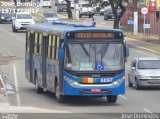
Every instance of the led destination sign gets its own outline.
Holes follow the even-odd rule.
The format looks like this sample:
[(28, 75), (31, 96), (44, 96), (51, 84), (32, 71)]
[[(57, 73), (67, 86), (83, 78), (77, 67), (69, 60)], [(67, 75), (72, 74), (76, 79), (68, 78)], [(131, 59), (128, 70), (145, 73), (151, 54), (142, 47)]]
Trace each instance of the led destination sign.
[(113, 33), (99, 32), (78, 32), (80, 33), (76, 33), (76, 36), (75, 34), (76, 38), (83, 39), (97, 39), (95, 38), (99, 39), (112, 38), (113, 38)]

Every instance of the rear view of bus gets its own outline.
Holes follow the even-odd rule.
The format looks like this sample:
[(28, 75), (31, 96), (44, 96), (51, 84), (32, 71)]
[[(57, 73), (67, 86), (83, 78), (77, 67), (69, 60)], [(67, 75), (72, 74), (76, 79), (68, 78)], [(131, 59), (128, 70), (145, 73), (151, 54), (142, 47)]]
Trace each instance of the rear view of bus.
[(63, 73), (64, 85), (64, 95), (91, 96), (99, 96), (101, 97), (106, 96), (109, 103), (115, 103), (117, 100), (117, 96), (125, 93), (125, 64), (126, 58), (128, 55), (128, 51), (126, 47), (126, 45), (123, 38), (123, 32), (119, 30), (89, 29), (85, 29), (87, 30), (79, 30), (71, 32), (67, 32), (66, 35), (66, 41), (63, 49), (64, 53), (64, 69)]

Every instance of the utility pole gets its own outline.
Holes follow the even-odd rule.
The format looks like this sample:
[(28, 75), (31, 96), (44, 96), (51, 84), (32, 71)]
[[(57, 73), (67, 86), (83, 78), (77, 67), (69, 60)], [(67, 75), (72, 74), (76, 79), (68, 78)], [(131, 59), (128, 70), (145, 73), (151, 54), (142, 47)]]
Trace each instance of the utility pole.
[(74, 15), (76, 20), (79, 20), (79, 0), (74, 0), (74, 4), (75, 2), (74, 7), (74, 11), (75, 15)]

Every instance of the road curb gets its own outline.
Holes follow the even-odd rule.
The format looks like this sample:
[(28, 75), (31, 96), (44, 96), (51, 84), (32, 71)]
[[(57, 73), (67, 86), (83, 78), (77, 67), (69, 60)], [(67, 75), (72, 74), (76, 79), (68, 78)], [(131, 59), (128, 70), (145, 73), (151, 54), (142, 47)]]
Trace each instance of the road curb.
[(131, 39), (130, 40), (139, 42), (143, 42), (149, 45), (153, 45), (153, 44), (148, 42), (142, 41), (128, 37), (124, 37), (127, 39)]
[[(128, 44), (129, 46), (140, 49), (146, 51), (152, 52), (152, 53), (160, 55), (160, 52), (156, 51), (153, 50), (145, 47), (139, 46), (135, 46), (138, 44), (135, 43), (134, 45), (130, 44)], [(126, 37), (126, 39), (129, 39), (133, 41), (142, 42), (147, 43), (145, 44), (154, 45), (152, 44), (144, 41), (140, 41), (132, 38)], [(128, 40), (126, 40), (126, 41), (127, 41)]]

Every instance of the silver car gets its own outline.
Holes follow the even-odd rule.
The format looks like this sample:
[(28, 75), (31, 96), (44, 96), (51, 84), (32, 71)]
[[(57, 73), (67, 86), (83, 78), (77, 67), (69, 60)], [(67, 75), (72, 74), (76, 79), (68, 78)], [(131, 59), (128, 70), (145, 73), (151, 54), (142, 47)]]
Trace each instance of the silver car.
[(160, 58), (150, 57), (143, 57), (139, 58), (136, 58), (132, 61), (131, 66), (129, 69), (128, 78), (128, 83), (129, 87), (130, 87), (134, 86), (137, 90), (141, 88), (142, 87), (160, 87)]

